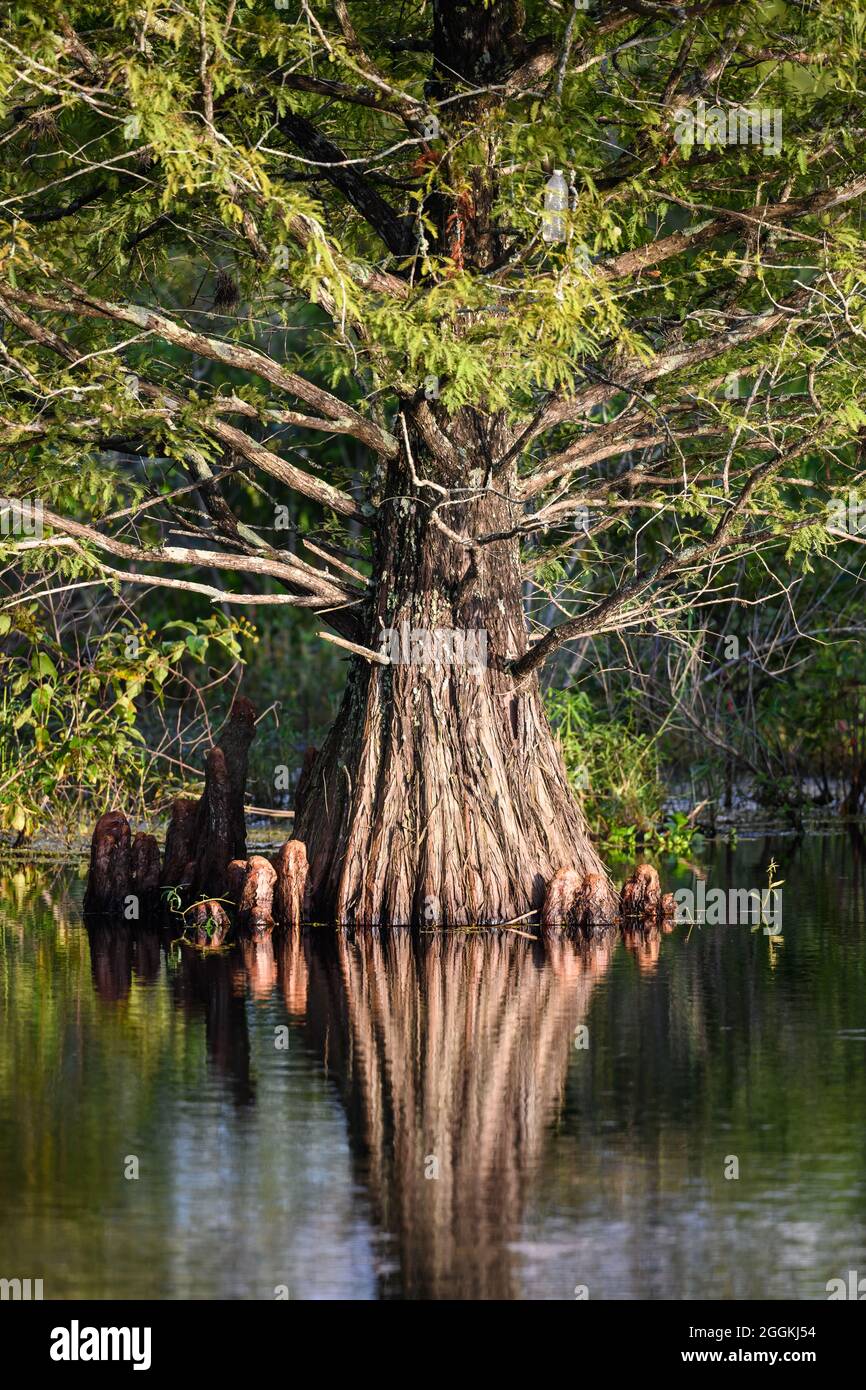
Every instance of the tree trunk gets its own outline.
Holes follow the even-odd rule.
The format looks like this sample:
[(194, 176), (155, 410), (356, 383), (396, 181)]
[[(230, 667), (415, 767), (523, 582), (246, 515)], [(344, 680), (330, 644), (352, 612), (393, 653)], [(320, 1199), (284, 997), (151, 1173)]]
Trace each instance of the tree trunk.
[[(353, 657), (347, 687), (336, 723), (299, 789), (295, 835), (308, 846), (312, 909), (317, 920), (370, 925), (456, 925), (505, 923), (541, 907), (547, 882), (563, 867), (603, 876), (608, 921), (616, 919), (616, 901), (569, 786), (560, 753), (549, 726), (535, 675), (517, 684), (508, 664), (526, 650), (518, 540), (514, 537), (469, 549), (450, 538), (433, 521), (433, 510), (451, 531), (472, 537), (512, 529), (518, 510), (507, 500), (510, 478), (487, 485), (485, 458), (502, 456), (502, 425), (468, 410), (447, 427), (466, 461), (467, 500), (444, 507), (436, 488), (412, 478), (438, 479), (434, 464), (421, 450), (391, 466), (380, 503), (365, 643), (397, 658), (386, 666)], [(486, 647), (486, 665), (466, 660), (459, 643), (463, 632)], [(453, 659), (443, 649), (452, 633)]]

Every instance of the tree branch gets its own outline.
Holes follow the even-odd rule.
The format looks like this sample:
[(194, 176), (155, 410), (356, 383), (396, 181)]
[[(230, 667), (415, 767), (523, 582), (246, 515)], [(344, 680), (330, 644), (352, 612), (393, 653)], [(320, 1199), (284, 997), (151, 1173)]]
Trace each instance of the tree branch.
[(278, 120), (279, 129), (308, 158), (320, 167), (322, 175), (334, 186), (377, 234), (391, 253), (397, 256), (406, 256), (411, 252), (414, 235), (414, 218), (398, 215), (358, 170), (346, 164), (347, 156), (340, 148), (321, 133), (309, 120), (297, 113), (287, 113)]
[[(728, 546), (749, 545), (760, 539), (773, 539), (774, 533), (769, 531), (748, 535), (734, 535), (735, 523), (759, 484), (768, 481), (782, 466), (808, 450), (815, 442), (815, 435), (808, 435), (789, 451), (754, 469), (737, 500), (721, 520), (708, 541), (686, 546), (649, 569), (640, 572), (614, 592), (592, 606), (587, 612), (552, 629), (511, 666), (517, 678), (528, 675), (542, 665), (548, 656), (567, 641), (609, 629), (613, 621), (621, 617), (627, 608), (666, 580), (681, 575), (682, 571), (707, 562)], [(809, 518), (791, 528), (797, 529), (814, 524), (814, 518)]]
[(350, 434), (384, 457), (394, 457), (398, 451), (397, 440), (335, 396), (294, 373), (288, 371), (262, 352), (196, 332), (187, 325), (146, 306), (108, 302), (91, 295), (72, 283), (63, 281), (71, 296), (71, 302), (17, 290), (6, 284), (2, 290), (7, 299), (59, 314), (93, 316), (132, 324), (190, 352), (260, 377), (280, 389), (295, 396), (319, 411), (325, 418), (321, 425), (338, 423), (342, 431)]

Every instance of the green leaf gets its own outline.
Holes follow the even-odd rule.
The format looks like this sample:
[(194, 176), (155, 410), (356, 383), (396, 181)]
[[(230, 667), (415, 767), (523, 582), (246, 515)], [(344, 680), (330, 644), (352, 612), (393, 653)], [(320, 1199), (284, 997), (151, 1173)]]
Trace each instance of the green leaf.
[(39, 652), (32, 657), (31, 668), (37, 677), (46, 677), (57, 681), (58, 675), (57, 669), (50, 657), (45, 652)]
[(207, 651), (209, 639), (205, 636), (195, 635), (187, 636), (186, 642), (186, 646), (192, 656), (201, 661), (205, 658)]

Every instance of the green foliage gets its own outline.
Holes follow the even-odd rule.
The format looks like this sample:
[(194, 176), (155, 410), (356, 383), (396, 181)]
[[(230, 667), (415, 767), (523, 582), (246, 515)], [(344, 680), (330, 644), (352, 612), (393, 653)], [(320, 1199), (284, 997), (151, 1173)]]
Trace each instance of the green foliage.
[[(4, 323), (0, 369), (0, 495), (38, 496), (52, 509), (96, 526), (98, 534), (31, 546), (0, 536), (4, 594), (40, 593), (39, 607), (0, 611), (5, 681), (0, 730), (0, 810), (3, 826), (28, 834), (60, 800), (144, 792), (150, 769), (141, 744), (156, 728), (177, 668), (240, 662), (242, 629), (199, 614), (204, 599), (162, 589), (141, 600), (146, 656), (129, 666), (116, 635), (78, 652), (71, 636), (53, 637), (54, 594), (82, 584), (118, 594), (130, 565), (144, 571), (168, 532), (259, 561), (322, 537), (367, 566), (371, 550), (357, 526), (248, 463), (214, 429), (231, 419), (261, 451), (358, 498), (365, 519), (387, 491), (386, 467), (351, 433), (306, 427), (292, 391), (231, 363), (229, 347), (253, 347), (305, 381), (333, 387), (364, 421), (395, 432), (431, 375), (440, 381), (433, 421), (446, 434), (464, 407), (520, 427), (512, 467), (490, 485), (510, 495), (543, 466), (624, 417), (616, 449), (555, 476), (522, 507), (534, 588), (529, 606), (559, 620), (635, 588), (633, 601), (592, 631), (597, 644), (626, 629), (682, 646), (696, 641), (695, 615), (730, 601), (735, 582), (754, 606), (777, 581), (767, 553), (797, 579), (832, 574), (841, 540), (827, 529), (826, 504), (860, 484), (866, 405), (866, 260), (860, 195), (813, 207), (815, 196), (854, 187), (864, 176), (861, 99), (866, 7), (862, 0), (670, 7), (596, 4), (589, 14), (538, 0), (514, 7), (513, 61), (538, 60), (528, 77), (438, 101), (441, 72), (431, 71), (432, 6), (352, 0), (353, 37), (326, 0), (287, 12), (268, 1), (8, 0), (0, 17), (0, 290), (19, 296)], [(649, 834), (662, 809), (658, 762), (669, 750), (695, 768), (680, 725), (657, 744), (651, 713), (612, 722), (568, 691), (550, 699), (572, 767), (587, 765), (586, 808), (598, 835)], [(264, 801), (276, 762), (297, 767), (304, 742), (320, 742), (341, 668), (333, 652), (316, 654), (307, 625), (287, 633), (268, 609), (251, 675), (264, 720), (253, 773)], [(789, 757), (832, 763), (828, 685), (779, 692), (734, 676), (721, 682), (734, 707), (696, 708), (711, 734), (739, 748), (744, 705), (774, 730), (752, 738), (747, 757), (772, 786)], [(783, 115), (782, 146), (674, 144), (671, 125), (696, 91), (734, 112), (757, 102)], [(572, 188), (562, 241), (539, 236), (546, 179), (561, 167)], [(144, 305), (220, 339), (218, 361), (152, 327)], [(316, 161), (292, 139), (290, 117), (309, 123), (342, 155)], [(217, 498), (242, 525), (221, 529), (194, 489), (220, 473)], [(385, 235), (345, 187), (361, 177), (389, 216)], [(589, 507), (595, 533), (580, 547), (562, 510), (571, 497)], [(490, 197), (490, 247), (473, 261), (466, 230)], [(486, 476), (470, 462), (428, 488), (480, 489)], [(678, 553), (688, 562), (674, 584), (639, 585)], [(584, 400), (535, 436), (542, 406)], [(215, 601), (237, 597), (248, 577), (230, 569)], [(729, 555), (705, 552), (724, 519), (732, 537)], [(274, 507), (292, 506), (292, 535), (274, 534)], [(411, 112), (436, 115), (442, 134), (423, 138)], [(97, 541), (110, 533), (139, 552), (105, 555)], [(772, 334), (743, 330), (783, 305)], [(257, 575), (253, 595), (272, 598), (278, 582)], [(653, 248), (680, 237), (682, 245), (654, 264)], [(134, 321), (111, 319), (116, 304), (132, 304)], [(201, 572), (172, 563), (171, 573), (202, 582)], [(673, 824), (661, 833), (678, 844), (687, 831)], [(570, 20), (571, 63), (559, 65)], [(664, 353), (664, 371), (640, 375)], [(636, 651), (635, 670), (657, 660)]]
[(556, 731), (572, 783), (579, 797), (592, 832), (615, 848), (634, 843), (639, 832), (650, 833), (661, 815), (664, 792), (658, 776), (657, 754), (654, 741), (650, 736), (636, 732), (630, 722), (611, 719), (597, 711), (585, 690), (548, 690), (546, 697), (548, 713)]
[[(711, 322), (713, 294), (743, 271), (744, 309), (784, 295), (792, 271), (759, 254), (744, 269), (738, 248), (703, 249), (685, 277), (679, 270), (623, 288), (592, 272), (593, 263), (662, 235), (708, 225), (705, 164), (730, 203), (745, 203), (756, 180), (770, 202), (784, 188), (791, 199), (849, 177), (857, 150), (827, 144), (826, 131), (843, 136), (857, 89), (865, 10), (833, 0), (819, 7), (757, 2), (742, 18), (742, 52), (773, 46), (820, 53), (813, 70), (794, 63), (743, 61), (725, 71), (724, 105), (748, 104), (757, 86), (762, 104), (784, 110), (782, 151), (772, 160), (756, 146), (680, 147), (676, 159), (662, 153), (671, 134), (662, 89), (681, 46), (680, 26), (624, 17), (611, 27), (620, 51), (614, 64), (593, 62), (612, 42), (594, 14), (578, 15), (573, 40), (586, 55), (555, 101), (532, 85), (512, 99), (477, 111), (464, 129), (455, 110), (438, 112), (445, 134), (429, 148), (388, 109), (322, 99), (279, 81), (287, 70), (320, 77), (310, 26), (264, 0), (236, 8), (221, 0), (183, 9), (167, 3), (47, 0), (39, 6), (12, 0), (4, 27), (15, 43), (0, 67), (6, 111), (14, 109), (19, 87), (57, 80), (64, 92), (60, 110), (33, 127), (39, 159), (9, 162), (9, 192), (24, 214), (6, 227), (0, 257), (5, 273), (35, 288), (48, 272), (80, 278), (98, 253), (102, 293), (120, 296), (154, 285), (185, 298), (176, 263), (178, 243), (204, 276), (234, 275), (248, 309), (227, 325), (231, 337), (255, 339), (260, 311), (290, 326), (301, 304), (338, 303), (340, 320), (365, 324), (366, 344), (327, 329), (285, 344), (293, 367), (329, 364), (332, 381), (346, 382), (362, 368), (376, 392), (438, 374), (447, 410), (469, 403), (512, 413), (531, 407), (539, 389), (568, 391), (585, 383), (587, 363), (612, 350), (619, 362), (647, 360), (657, 346), (662, 314), (673, 317), (698, 299), (686, 335), (696, 339)], [(323, 135), (386, 168), (400, 215), (418, 220), (418, 245), (411, 255), (391, 257), (393, 271), (410, 271), (409, 295), (397, 304), (364, 282), (382, 252), (367, 222), (322, 178), (306, 180), (303, 156), (280, 148), (274, 125), (287, 112), (314, 118)], [(493, 215), (519, 246), (534, 236), (533, 251), (510, 280), (475, 273), (446, 245), (430, 214), (431, 199), (469, 200), (492, 145), (498, 166)], [(352, 18), (387, 87), (405, 100), (429, 104), (429, 57), (407, 41), (427, 34), (431, 17), (423, 5), (355, 5)], [(64, 428), (103, 407), (158, 434), (123, 385), (123, 362), (91, 353), (90, 372), (55, 364)], [(799, 277), (831, 262), (841, 272), (850, 322), (864, 318), (862, 245), (857, 222), (844, 215), (812, 219)], [(49, 175), (73, 177), (68, 148), (78, 139), (102, 191), (78, 218), (53, 222), (50, 245), (26, 219)], [(564, 242), (545, 246), (536, 239), (546, 176), (556, 165), (572, 171), (575, 193)], [(85, 33), (107, 82), (103, 103), (83, 101), (63, 78), (71, 55), (63, 37), (70, 22)], [(323, 1), (310, 7), (325, 44), (327, 80), (356, 85), (363, 67)], [(713, 59), (727, 29), (728, 6), (703, 15), (688, 58), (696, 72)], [(838, 384), (853, 362), (808, 342), (793, 323), (782, 351), (792, 363), (818, 354)], [(732, 352), (723, 369), (748, 372), (782, 365), (778, 347), (760, 341)], [(210, 139), (201, 124), (201, 19), (221, 139)], [(550, 34), (551, 7), (536, 0), (526, 6), (525, 31), (534, 40)], [(839, 392), (840, 433), (862, 428), (863, 406)], [(144, 345), (130, 348), (129, 361), (154, 370), (158, 357)], [(719, 375), (717, 361), (693, 374), (698, 393)], [(243, 233), (252, 208), (266, 260)], [(97, 350), (110, 340), (105, 326), (90, 324), (87, 332)], [(134, 239), (161, 217), (166, 222), (140, 243)], [(189, 425), (209, 396), (200, 394)], [(300, 218), (311, 234), (295, 235)]]
[[(862, 640), (849, 640), (818, 647), (807, 669), (799, 673), (797, 682), (773, 682), (761, 694), (759, 713), (768, 746), (783, 770), (758, 778), (758, 788), (762, 801), (769, 806), (800, 807), (815, 794), (805, 789), (806, 778), (820, 778), (828, 798), (830, 786), (859, 797), (866, 791), (866, 699), (862, 655)], [(857, 811), (858, 803), (848, 804), (849, 811)]]
[(320, 748), (335, 717), (345, 676), (345, 655), (319, 639), (308, 622), (287, 623), (280, 615), (263, 613), (258, 624), (259, 642), (250, 652), (243, 687), (252, 693), (262, 717), (257, 727), (257, 735), (250, 751), (249, 784), (253, 803), (265, 807), (289, 807), (292, 803), (287, 787), (276, 785), (275, 768), (287, 768), (290, 788), (294, 785), (308, 747)]
[(253, 635), (248, 623), (218, 613), (195, 624), (178, 620), (164, 625), (165, 637), (129, 617), (120, 617), (109, 629), (94, 635), (86, 653), (47, 627), (38, 604), (23, 604), (0, 614), (0, 817), (0, 828), (28, 838), (44, 825), (74, 828), (81, 816), (117, 803), (140, 815), (158, 787), (161, 797), (184, 780), (148, 752), (142, 726), (155, 716), (188, 680), (182, 668), (204, 670), (216, 660), (234, 664), (241, 660), (241, 641)]

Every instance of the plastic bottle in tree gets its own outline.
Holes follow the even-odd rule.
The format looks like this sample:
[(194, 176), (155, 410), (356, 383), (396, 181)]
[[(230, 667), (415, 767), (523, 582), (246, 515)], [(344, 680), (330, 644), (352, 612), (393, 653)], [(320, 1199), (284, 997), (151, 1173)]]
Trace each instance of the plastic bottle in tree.
[(555, 170), (545, 187), (542, 233), (544, 241), (551, 242), (566, 240), (566, 223), (564, 214), (568, 206), (568, 188), (562, 170)]

